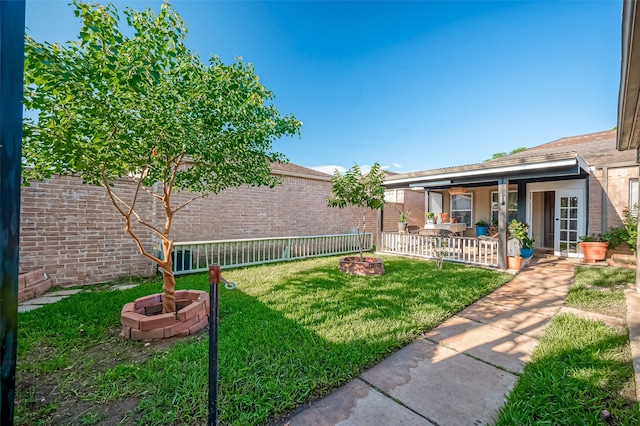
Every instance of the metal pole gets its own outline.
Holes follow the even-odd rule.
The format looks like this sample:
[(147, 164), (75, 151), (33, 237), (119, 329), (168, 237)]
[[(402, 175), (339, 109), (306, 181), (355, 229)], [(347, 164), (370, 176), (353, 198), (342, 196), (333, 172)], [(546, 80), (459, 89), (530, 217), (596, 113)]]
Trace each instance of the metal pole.
[(209, 275), (210, 293), (209, 291), (210, 303), (209, 328), (209, 383), (208, 406), (208, 426), (217, 426), (217, 399), (218, 377), (218, 285), (221, 279), (220, 266), (215, 264), (209, 266), (208, 277)]
[(0, 204), (2, 208), (0, 212), (0, 404), (0, 425), (13, 426), (17, 336), (18, 276), (19, 266), (19, 235), (20, 213), (22, 100), (25, 12), (25, 0), (0, 0)]

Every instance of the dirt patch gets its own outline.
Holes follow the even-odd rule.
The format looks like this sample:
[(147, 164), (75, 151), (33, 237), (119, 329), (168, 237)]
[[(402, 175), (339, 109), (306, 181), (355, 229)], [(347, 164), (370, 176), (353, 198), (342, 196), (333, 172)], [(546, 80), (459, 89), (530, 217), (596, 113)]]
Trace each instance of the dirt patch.
[[(95, 378), (110, 368), (122, 363), (141, 363), (183, 339), (175, 338), (156, 340), (146, 342), (124, 341), (118, 335), (121, 329), (114, 329), (109, 331), (103, 343), (92, 347), (74, 350), (69, 358), (75, 360), (73, 365), (44, 372), (18, 370), (16, 380), (16, 425), (42, 424), (53, 425), (106, 425), (135, 424), (141, 414), (136, 411), (140, 399), (134, 396), (129, 396), (105, 403), (96, 402), (93, 397)], [(27, 358), (32, 359), (36, 357), (47, 358), (47, 347), (40, 347), (29, 351)]]

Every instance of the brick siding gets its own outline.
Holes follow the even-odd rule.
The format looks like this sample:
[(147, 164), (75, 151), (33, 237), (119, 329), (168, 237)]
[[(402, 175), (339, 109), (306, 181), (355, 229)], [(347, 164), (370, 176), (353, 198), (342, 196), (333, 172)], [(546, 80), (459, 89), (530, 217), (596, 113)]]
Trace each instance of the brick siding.
[(402, 211), (412, 211), (407, 220), (408, 226), (414, 225), (415, 226), (424, 227), (425, 221), (425, 192), (421, 189), (420, 191), (405, 189), (407, 190), (396, 190), (404, 193), (397, 197), (403, 202), (389, 202), (385, 203), (383, 217), (383, 231), (388, 232), (393, 232), (398, 230), (399, 213)]
[[(623, 210), (628, 207), (629, 201), (629, 181), (632, 179), (639, 179), (639, 173), (638, 166), (625, 166), (619, 167), (599, 168), (591, 173), (589, 180), (589, 212), (588, 227), (590, 233), (601, 233), (612, 227), (618, 227), (622, 226)], [(603, 229), (602, 220), (603, 203), (605, 203), (607, 219), (605, 229)], [(606, 180), (604, 174), (606, 170)]]
[[(21, 188), (20, 272), (26, 272), (44, 267), (45, 271), (52, 279), (53, 285), (79, 285), (99, 283), (127, 276), (149, 276), (155, 274), (155, 264), (141, 255), (134, 241), (124, 230), (124, 220), (115, 209), (103, 188), (84, 184), (76, 177), (56, 177)], [(348, 209), (327, 208), (325, 199), (331, 194), (331, 183), (328, 177), (313, 177), (285, 176), (282, 184), (272, 189), (265, 187), (243, 187), (229, 189), (194, 202), (175, 214), (170, 236), (176, 241), (183, 241), (317, 235), (347, 233), (355, 228), (355, 223)], [(145, 192), (140, 197), (138, 211), (150, 215), (144, 219), (158, 226), (164, 226), (163, 207)], [(145, 248), (152, 251), (155, 237), (148, 228), (137, 226), (133, 229), (138, 233)], [(128, 182), (120, 181), (115, 187), (125, 198), (132, 195), (135, 187)], [(174, 193), (172, 201), (173, 207), (189, 199), (189, 193)], [(375, 232), (376, 214), (371, 210), (368, 229)]]

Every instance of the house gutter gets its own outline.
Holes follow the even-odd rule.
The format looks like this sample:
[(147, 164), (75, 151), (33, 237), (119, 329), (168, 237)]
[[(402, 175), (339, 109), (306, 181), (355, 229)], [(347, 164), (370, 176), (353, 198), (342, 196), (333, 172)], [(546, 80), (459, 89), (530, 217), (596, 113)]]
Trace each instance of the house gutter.
[(281, 170), (276, 169), (272, 167), (271, 173), (272, 175), (281, 176), (295, 177), (313, 180), (324, 181), (331, 181), (331, 176), (325, 176), (296, 172)]
[[(635, 26), (640, 11), (637, 6), (637, 2), (632, 0), (624, 0), (622, 5), (621, 64), (618, 109), (617, 132), (616, 146), (618, 150), (638, 149), (640, 144), (638, 118), (640, 111), (640, 76), (636, 70), (640, 69), (640, 54), (638, 50), (640, 46), (640, 35)], [(638, 46), (634, 50), (634, 44)]]
[(384, 185), (393, 185), (404, 184), (412, 186), (431, 186), (435, 184), (444, 185), (449, 185), (454, 184), (453, 179), (483, 176), (493, 176), (497, 177), (502, 176), (516, 175), (523, 172), (531, 171), (548, 170), (556, 168), (568, 167), (578, 165), (578, 172), (581, 169), (588, 171), (588, 164), (576, 154), (572, 154), (570, 158), (549, 161), (535, 162), (522, 162), (516, 163), (512, 162), (508, 165), (500, 167), (486, 167), (481, 168), (477, 167), (469, 166), (465, 169), (432, 174), (426, 173), (412, 173), (413, 176), (401, 177), (394, 179), (386, 179)]

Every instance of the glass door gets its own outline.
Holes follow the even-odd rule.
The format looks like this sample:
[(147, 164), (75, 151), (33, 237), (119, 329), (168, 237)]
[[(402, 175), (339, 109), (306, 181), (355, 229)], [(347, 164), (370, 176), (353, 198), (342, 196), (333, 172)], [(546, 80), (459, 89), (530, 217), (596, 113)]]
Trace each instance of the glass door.
[(555, 255), (561, 256), (578, 257), (578, 237), (584, 228), (582, 219), (583, 203), (581, 195), (583, 191), (575, 190), (561, 190), (556, 192), (555, 203), (555, 211), (556, 215), (555, 222), (555, 238), (554, 247)]

